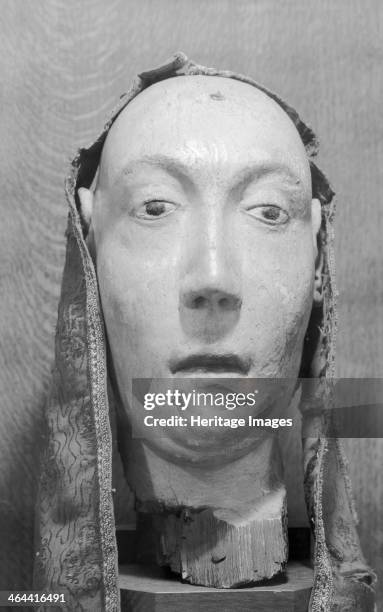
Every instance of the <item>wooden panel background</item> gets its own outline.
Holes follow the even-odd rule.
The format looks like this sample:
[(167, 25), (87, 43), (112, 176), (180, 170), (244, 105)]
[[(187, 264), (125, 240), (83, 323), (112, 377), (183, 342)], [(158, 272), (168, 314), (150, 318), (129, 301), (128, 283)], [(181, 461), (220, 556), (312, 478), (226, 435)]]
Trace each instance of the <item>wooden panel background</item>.
[[(338, 192), (338, 211), (336, 249), (339, 292), (338, 376), (350, 377), (381, 377), (383, 356), (382, 265), (383, 124), (381, 114), (383, 95), (383, 3), (377, 0), (193, 0), (0, 0), (0, 67), (1, 83), (0, 164), (1, 186), (0, 273), (0, 400), (0, 588), (31, 588), (32, 545), (40, 419), (51, 366), (56, 310), (63, 262), (66, 207), (63, 195), (63, 181), (68, 164), (77, 146), (93, 139), (119, 94), (123, 92), (136, 72), (157, 64), (179, 49), (197, 61), (250, 74), (293, 104), (319, 134), (322, 143), (320, 163)], [(360, 516), (363, 547), (369, 562), (383, 574), (382, 440), (347, 440), (355, 493)]]

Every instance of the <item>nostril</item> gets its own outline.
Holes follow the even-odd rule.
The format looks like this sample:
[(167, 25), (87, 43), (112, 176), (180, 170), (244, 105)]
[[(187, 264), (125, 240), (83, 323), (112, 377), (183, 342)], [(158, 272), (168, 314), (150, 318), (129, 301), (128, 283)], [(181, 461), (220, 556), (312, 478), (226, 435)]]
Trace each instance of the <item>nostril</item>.
[(241, 306), (241, 300), (238, 298), (234, 296), (223, 296), (225, 297), (221, 297), (218, 301), (218, 305), (221, 310), (239, 310)]
[(192, 302), (192, 307), (196, 309), (201, 309), (207, 306), (207, 299), (203, 296), (198, 296), (197, 298), (196, 296)]
[(230, 307), (229, 299), (227, 297), (223, 297), (218, 300), (218, 304), (221, 309), (226, 310)]
[(226, 311), (232, 311), (239, 310), (241, 306), (241, 301), (239, 297), (230, 294), (215, 290), (210, 291), (192, 292), (184, 297), (184, 305), (190, 309), (199, 310), (208, 310), (210, 311), (215, 310), (223, 312)]

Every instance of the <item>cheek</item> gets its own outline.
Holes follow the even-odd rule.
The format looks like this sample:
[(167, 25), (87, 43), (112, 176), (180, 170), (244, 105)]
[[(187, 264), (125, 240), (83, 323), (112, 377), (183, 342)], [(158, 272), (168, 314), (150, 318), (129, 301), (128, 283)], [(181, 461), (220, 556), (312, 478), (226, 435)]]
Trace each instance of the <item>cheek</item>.
[[(97, 272), (104, 317), (109, 338), (112, 348), (117, 347), (128, 356), (129, 351), (144, 352), (150, 349), (150, 345), (162, 343), (169, 337), (169, 332), (166, 328), (166, 321), (170, 319), (177, 321), (177, 311), (173, 313), (175, 301), (175, 280), (168, 263), (162, 257), (152, 261), (140, 256), (132, 256), (131, 250), (120, 246), (117, 241), (111, 240), (102, 244), (97, 251)], [(172, 311), (172, 317), (168, 316)]]
[(257, 262), (249, 258), (247, 265), (244, 301), (246, 321), (250, 339), (256, 353), (256, 359), (259, 364), (263, 354), (266, 371), (265, 375), (291, 375), (299, 358), (312, 307), (314, 275), (314, 262), (310, 239), (302, 235), (297, 243), (277, 244), (261, 257), (258, 252)]

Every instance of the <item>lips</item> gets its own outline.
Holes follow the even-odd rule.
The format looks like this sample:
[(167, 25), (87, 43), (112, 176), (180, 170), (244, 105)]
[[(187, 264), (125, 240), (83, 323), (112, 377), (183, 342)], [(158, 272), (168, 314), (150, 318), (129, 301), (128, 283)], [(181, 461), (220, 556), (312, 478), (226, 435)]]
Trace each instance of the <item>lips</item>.
[(189, 374), (193, 372), (200, 371), (211, 373), (232, 373), (245, 375), (249, 372), (250, 366), (250, 361), (246, 359), (243, 359), (233, 354), (220, 355), (208, 354), (196, 354), (177, 360), (171, 360), (169, 365), (172, 374), (181, 373)]

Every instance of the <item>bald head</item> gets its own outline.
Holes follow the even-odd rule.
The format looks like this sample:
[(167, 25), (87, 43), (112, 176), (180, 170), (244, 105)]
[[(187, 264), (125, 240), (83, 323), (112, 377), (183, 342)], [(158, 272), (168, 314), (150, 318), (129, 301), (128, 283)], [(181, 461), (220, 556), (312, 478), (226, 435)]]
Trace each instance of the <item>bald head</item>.
[(310, 171), (306, 153), (298, 132), (288, 116), (275, 101), (258, 89), (248, 84), (229, 78), (196, 75), (172, 78), (156, 83), (143, 91), (126, 106), (113, 125), (107, 137), (101, 158), (99, 184), (100, 188), (108, 188), (125, 170), (129, 172), (137, 162), (162, 162), (167, 156), (170, 161), (176, 158), (191, 169), (213, 170), (219, 179), (233, 175), (251, 166), (260, 172), (263, 166), (268, 169), (272, 164), (294, 177), (309, 197), (311, 186)]
[(119, 207), (125, 183), (130, 182), (148, 172), (153, 176), (153, 169), (158, 174), (160, 170), (186, 181), (192, 188), (219, 187), (229, 190), (240, 188), (244, 191), (258, 179), (269, 180), (277, 177), (296, 194), (296, 201), (308, 207), (311, 202), (311, 178), (308, 158), (298, 131), (289, 117), (275, 101), (259, 89), (238, 80), (213, 76), (193, 75), (167, 79), (154, 84), (144, 90), (127, 105), (116, 119), (107, 136), (102, 153), (97, 180), (96, 196), (84, 189), (79, 191), (83, 216), (97, 230), (97, 218), (102, 226), (112, 207)]

